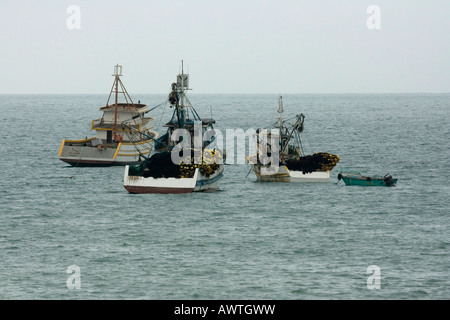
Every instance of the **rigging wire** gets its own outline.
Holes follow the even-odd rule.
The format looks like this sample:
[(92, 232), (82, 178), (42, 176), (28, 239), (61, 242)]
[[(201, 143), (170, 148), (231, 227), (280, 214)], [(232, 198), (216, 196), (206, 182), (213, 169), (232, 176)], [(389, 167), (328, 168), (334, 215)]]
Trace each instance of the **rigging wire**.
[(168, 100), (167, 99), (164, 103), (164, 107), (159, 121), (158, 126), (159, 128), (162, 120), (162, 118), (165, 113), (166, 108)]
[[(123, 130), (141, 157), (148, 159), (143, 153), (141, 149), (148, 149), (151, 147), (151, 143), (155, 141), (155, 137), (153, 137), (137, 129), (132, 127), (128, 122), (133, 119), (136, 124), (135, 118), (141, 115), (139, 114), (134, 116), (130, 119), (124, 120), (122, 123), (122, 128), (126, 127), (128, 130)], [(158, 108), (164, 105), (164, 107), (167, 105), (168, 100), (165, 101), (148, 110), (143, 114), (145, 114)], [(137, 145), (141, 140), (142, 135), (150, 139), (150, 141), (140, 145), (143, 148), (138, 148)], [(163, 108), (163, 114), (165, 112)], [(161, 116), (160, 122), (162, 118)]]

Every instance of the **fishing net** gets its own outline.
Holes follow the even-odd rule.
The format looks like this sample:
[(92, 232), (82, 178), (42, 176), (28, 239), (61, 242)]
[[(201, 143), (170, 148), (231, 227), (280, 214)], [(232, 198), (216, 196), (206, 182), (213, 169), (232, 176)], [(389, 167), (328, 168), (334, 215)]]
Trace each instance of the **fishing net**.
[(168, 178), (172, 177), (177, 178), (192, 178), (195, 173), (195, 169), (199, 168), (201, 174), (209, 178), (220, 167), (220, 163), (222, 160), (222, 155), (218, 150), (212, 149), (198, 150), (191, 149), (184, 152), (190, 152), (190, 161), (181, 162), (180, 164), (176, 164), (172, 161), (171, 152), (164, 152), (156, 153), (139, 165), (130, 166), (129, 173), (130, 176), (138, 176), (158, 178)]
[(316, 153), (315, 154), (297, 158), (295, 159), (290, 159), (286, 161), (286, 165), (289, 170), (301, 171), (305, 174), (317, 171), (325, 171), (332, 170), (336, 165), (339, 161), (339, 156), (331, 154), (326, 152)]

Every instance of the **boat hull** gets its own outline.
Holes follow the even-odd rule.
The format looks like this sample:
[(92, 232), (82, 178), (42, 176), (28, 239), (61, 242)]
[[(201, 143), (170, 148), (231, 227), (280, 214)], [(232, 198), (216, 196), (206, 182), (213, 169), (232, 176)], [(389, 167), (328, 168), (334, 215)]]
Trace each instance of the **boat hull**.
[(178, 187), (180, 188), (172, 187), (158, 187), (144, 186), (140, 186), (124, 185), (124, 187), (129, 193), (140, 194), (176, 194), (187, 193), (191, 193), (195, 190), (192, 188), (186, 188)]
[(153, 139), (144, 140), (135, 146), (131, 143), (120, 143), (100, 145), (93, 145), (94, 138), (88, 138), (90, 139), (78, 140), (63, 140), (61, 144), (60, 150), (58, 155), (60, 160), (76, 167), (101, 166), (122, 166), (136, 164), (140, 163), (140, 155), (136, 148), (144, 155), (145, 155), (151, 152)]
[(275, 182), (314, 182), (312, 183), (321, 182), (329, 182), (330, 178), (330, 171), (319, 171), (308, 173), (304, 173), (300, 171), (289, 170), (286, 166), (280, 166), (277, 172), (273, 174), (263, 174), (261, 171), (261, 167), (257, 165), (253, 165), (253, 170), (256, 176), (258, 181)]
[(220, 180), (223, 176), (223, 164), (221, 164), (219, 168), (215, 173), (208, 177), (202, 175), (197, 167), (192, 178), (159, 178), (136, 176), (129, 176), (129, 166), (125, 166), (124, 181), (124, 187), (129, 193), (146, 194), (150, 193), (169, 194), (190, 193), (204, 191), (215, 191), (219, 189)]
[[(61, 161), (65, 162), (70, 165), (76, 167), (104, 167), (116, 165), (113, 161), (106, 161), (86, 160), (78, 160), (67, 158), (60, 158)], [(121, 164), (116, 164), (119, 165), (123, 165)]]
[[(342, 177), (342, 179), (347, 186), (388, 186), (384, 180), (382, 179), (372, 179), (368, 180), (363, 178)], [(392, 179), (392, 182), (390, 186), (392, 186), (396, 184), (398, 179)]]
[(338, 175), (338, 180), (342, 179), (347, 186), (385, 186), (383, 187), (395, 186), (398, 180), (393, 178), (389, 174), (384, 176), (365, 176), (358, 172), (353, 170), (340, 170), (340, 172)]

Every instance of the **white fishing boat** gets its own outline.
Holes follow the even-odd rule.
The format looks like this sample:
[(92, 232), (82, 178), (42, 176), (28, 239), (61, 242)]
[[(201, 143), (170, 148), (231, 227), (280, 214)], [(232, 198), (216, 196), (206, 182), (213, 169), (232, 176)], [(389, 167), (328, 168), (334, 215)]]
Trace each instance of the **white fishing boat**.
[(172, 90), (167, 99), (174, 110), (170, 121), (164, 125), (168, 128), (166, 134), (155, 140), (155, 153), (137, 165), (126, 165), (124, 175), (124, 188), (131, 193), (187, 193), (201, 191), (213, 191), (218, 190), (220, 181), (223, 176), (224, 167), (222, 155), (222, 150), (216, 147), (213, 126), (216, 120), (209, 118), (201, 118), (190, 102), (185, 93), (189, 90), (189, 75), (185, 74), (182, 66), (182, 71), (177, 78), (177, 82), (172, 84)]
[[(220, 184), (220, 180), (223, 175), (223, 163), (211, 174), (205, 174), (200, 167), (194, 167), (192, 177), (179, 175), (176, 177), (167, 177), (163, 176), (157, 178), (143, 174), (133, 174), (130, 170), (130, 166), (127, 165), (125, 169), (124, 180), (124, 188), (131, 193), (136, 193), (140, 194), (145, 193), (188, 193), (202, 191), (218, 191)], [(168, 161), (172, 161), (169, 158)]]
[[(305, 116), (302, 114), (296, 116), (291, 119), (284, 119), (283, 114), (284, 110), (282, 98), (280, 95), (278, 109), (279, 117), (277, 121), (271, 128), (265, 129), (258, 129), (255, 136), (256, 140), (256, 154), (252, 155), (247, 158), (258, 181), (279, 182), (328, 182), (330, 179), (330, 172), (335, 166), (339, 160), (339, 156), (324, 152), (305, 155), (303, 149), (299, 133), (303, 133)], [(277, 165), (267, 161), (267, 155), (262, 162), (261, 157), (266, 153), (272, 152), (278, 152)], [(294, 121), (293, 124), (288, 125), (290, 121)]]
[[(73, 166), (105, 166), (135, 164), (139, 162), (141, 155), (147, 155), (152, 151), (153, 143), (153, 139), (158, 138), (158, 132), (152, 131), (154, 118), (145, 116), (150, 110), (149, 106), (139, 103), (134, 103), (120, 79), (122, 75), (122, 66), (116, 65), (114, 69), (114, 82), (105, 106), (98, 109), (103, 113), (101, 118), (92, 120), (90, 128), (96, 132), (95, 137), (77, 140), (62, 140), (59, 151), (59, 159)], [(119, 94), (123, 94), (124, 101), (119, 103)], [(109, 103), (114, 93), (114, 102)]]

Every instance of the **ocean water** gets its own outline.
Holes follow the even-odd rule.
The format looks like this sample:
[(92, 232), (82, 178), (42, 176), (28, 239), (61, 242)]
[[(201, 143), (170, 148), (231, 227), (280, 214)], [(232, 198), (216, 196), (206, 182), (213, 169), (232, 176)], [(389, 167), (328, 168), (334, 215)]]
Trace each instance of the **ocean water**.
[[(360, 95), (343, 95), (284, 95), (285, 116), (305, 113), (305, 130), (302, 135), (306, 153), (327, 152), (339, 155), (341, 160), (333, 171), (331, 182), (322, 184), (259, 183), (246, 164), (227, 165), (219, 192), (176, 195), (131, 195), (122, 187), (124, 167), (92, 168), (74, 168), (60, 161), (57, 156), (62, 138), (79, 139), (91, 136), (90, 121), (101, 116), (99, 109), (106, 101), (108, 95), (0, 95), (1, 129), (0, 160), (2, 181), (0, 188), (0, 299), (277, 299), (450, 299), (450, 189), (449, 185), (450, 94), (426, 94)], [(278, 95), (206, 95), (192, 94), (189, 98), (201, 116), (216, 118), (218, 130), (258, 128), (270, 125), (277, 116)], [(397, 187), (389, 188), (348, 187), (337, 180), (337, 171), (344, 168), (371, 174), (390, 174), (399, 179)], [(80, 268), (80, 289), (69, 289), (67, 268), (74, 265)], [(172, 109), (160, 107), (153, 112), (157, 131), (170, 117)], [(134, 99), (152, 106), (164, 101), (167, 95), (132, 95)], [(368, 267), (374, 265), (380, 269), (379, 287), (370, 289)]]

